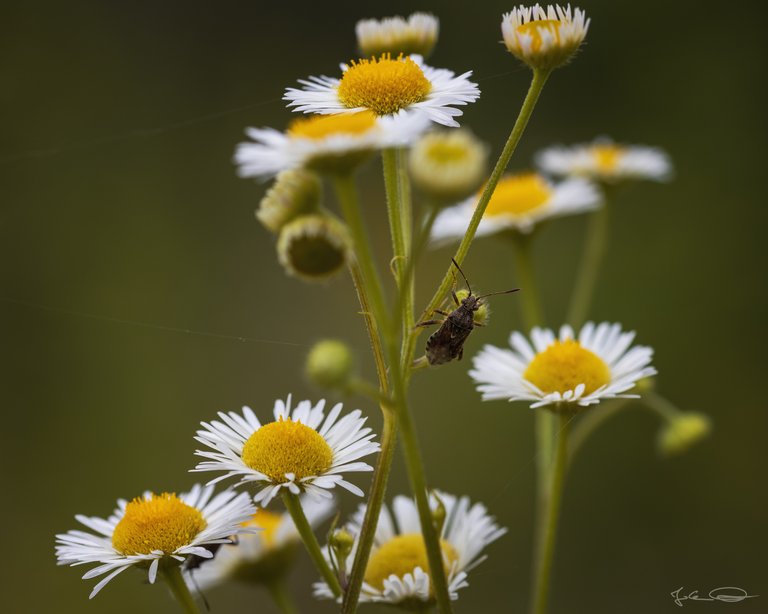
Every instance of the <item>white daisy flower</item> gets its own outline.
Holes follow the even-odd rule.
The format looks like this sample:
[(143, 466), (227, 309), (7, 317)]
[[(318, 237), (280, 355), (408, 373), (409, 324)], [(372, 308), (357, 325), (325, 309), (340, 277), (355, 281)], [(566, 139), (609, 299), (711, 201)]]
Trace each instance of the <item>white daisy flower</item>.
[(326, 417), (324, 411), (325, 399), (314, 405), (308, 400), (300, 401), (292, 411), (290, 394), (287, 401), (277, 400), (274, 407), (274, 421), (263, 425), (249, 407), (243, 407), (242, 415), (235, 412), (219, 413), (220, 421), (202, 422), (204, 429), (197, 432), (196, 440), (215, 451), (197, 450), (197, 455), (211, 460), (200, 462), (192, 471), (218, 471), (226, 473), (208, 482), (212, 484), (230, 477), (240, 477), (239, 485), (253, 483), (259, 490), (253, 499), (257, 503), (265, 507), (284, 487), (296, 495), (304, 492), (315, 498), (331, 498), (330, 490), (338, 485), (359, 496), (364, 495), (362, 490), (343, 479), (343, 472), (372, 471), (372, 466), (357, 460), (379, 450), (379, 444), (371, 441), (375, 437), (370, 428), (364, 427), (366, 420), (358, 408), (340, 419), (342, 403), (335, 404)]
[(58, 564), (73, 566), (94, 563), (100, 564), (83, 575), (84, 580), (108, 574), (97, 583), (90, 595), (91, 599), (115, 576), (132, 566), (148, 568), (148, 581), (154, 584), (160, 563), (185, 562), (189, 557), (211, 558), (217, 545), (231, 543), (231, 536), (252, 531), (241, 524), (253, 516), (255, 509), (247, 494), (227, 490), (213, 497), (214, 487), (195, 485), (190, 492), (179, 495), (164, 493), (157, 495), (149, 492), (129, 502), (121, 499), (112, 515), (107, 519), (77, 515), (76, 519), (95, 533), (74, 530), (56, 536), (56, 553)]
[(439, 20), (429, 13), (415, 12), (407, 20), (399, 16), (386, 18), (380, 20), (368, 19), (358, 21), (355, 28), (359, 48), (363, 57), (379, 56), (384, 53), (403, 54), (419, 54), (423, 56), (428, 56), (436, 44), (439, 28)]
[(576, 8), (572, 13), (570, 5), (565, 8), (555, 5), (549, 5), (545, 9), (537, 4), (532, 7), (519, 6), (503, 16), (501, 27), (505, 44), (511, 53), (534, 69), (550, 70), (567, 63), (582, 43), (587, 33), (590, 22), (583, 10)]
[[(418, 512), (414, 501), (407, 497), (399, 496), (394, 499), (391, 514), (386, 505), (382, 507), (362, 588), (360, 600), (412, 606), (434, 601), (430, 580), (426, 550), (421, 531)], [(481, 503), (470, 504), (470, 499), (439, 492), (430, 496), (430, 505), (434, 511), (443, 504), (446, 511), (440, 538), (450, 597), (455, 601), (459, 589), (468, 586), (467, 573), (485, 559), (481, 554), (485, 547), (506, 533), (506, 528), (500, 528)], [(346, 529), (355, 539), (354, 549), (344, 564), (346, 573), (350, 574), (366, 507), (361, 505)], [(334, 598), (326, 583), (318, 582), (314, 586), (316, 597)]]
[(537, 165), (544, 171), (553, 175), (568, 176), (580, 176), (607, 183), (615, 183), (623, 180), (640, 179), (664, 182), (672, 177), (672, 165), (668, 155), (661, 149), (649, 146), (616, 144), (609, 139), (602, 137), (591, 143), (571, 146), (554, 146), (541, 151), (536, 157)]
[[(583, 179), (569, 179), (555, 185), (537, 173), (522, 173), (505, 176), (499, 181), (489, 202), (477, 230), (477, 237), (507, 230), (529, 233), (537, 223), (555, 217), (579, 213), (597, 208), (601, 202), (601, 195), (594, 185)], [(431, 241), (438, 243), (462, 239), (481, 195), (477, 194), (453, 206), (446, 208), (437, 215), (431, 233)]]
[(635, 332), (622, 332), (620, 324), (602, 323), (596, 326), (591, 321), (582, 327), (577, 338), (569, 325), (561, 327), (558, 337), (549, 329), (533, 328), (530, 342), (521, 334), (515, 331), (510, 338), (511, 351), (487, 345), (473, 359), (474, 369), (469, 372), (484, 400), (502, 399), (532, 401), (531, 408), (563, 403), (587, 406), (614, 397), (635, 398), (639, 395), (622, 394), (633, 388), (638, 380), (657, 374), (650, 364), (653, 350), (645, 346), (630, 347), (635, 336)]
[[(251, 518), (243, 524), (247, 527), (259, 529), (257, 532), (241, 535), (234, 544), (221, 546), (213, 559), (205, 559), (193, 568), (186, 568), (185, 575), (189, 588), (203, 590), (233, 580), (238, 580), (248, 583), (269, 583), (284, 574), (293, 562), (293, 556), (301, 538), (289, 513), (277, 513), (259, 508)], [(312, 500), (301, 500), (301, 505), (310, 525), (314, 528), (330, 517), (335, 509), (335, 501), (331, 499)]]
[(285, 132), (269, 128), (247, 128), (246, 133), (253, 142), (244, 142), (238, 145), (234, 158), (240, 177), (268, 178), (288, 169), (305, 168), (322, 172), (345, 172), (361, 163), (374, 151), (386, 148), (407, 146), (421, 135), (429, 126), (429, 120), (424, 115), (401, 112), (379, 117), (370, 111), (360, 109), (359, 112), (309, 117), (294, 120)]
[(303, 88), (288, 88), (283, 98), (294, 111), (308, 113), (331, 114), (360, 112), (367, 109), (379, 116), (387, 116), (403, 111), (410, 113), (421, 112), (427, 115), (431, 121), (448, 126), (459, 126), (454, 118), (462, 115), (462, 111), (454, 107), (474, 102), (480, 95), (479, 87), (468, 79), (473, 72), (469, 71), (457, 76), (450, 70), (433, 68), (423, 63), (420, 55), (400, 56), (394, 59), (388, 53), (377, 58), (362, 59), (341, 66), (343, 74), (341, 79), (322, 76), (299, 81)]

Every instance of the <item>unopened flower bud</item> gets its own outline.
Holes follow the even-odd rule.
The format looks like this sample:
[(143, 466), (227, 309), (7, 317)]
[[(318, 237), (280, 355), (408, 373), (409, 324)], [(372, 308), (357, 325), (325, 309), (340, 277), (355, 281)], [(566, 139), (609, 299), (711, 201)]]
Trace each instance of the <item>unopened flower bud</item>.
[(390, 53), (396, 56), (401, 53), (405, 55), (418, 54), (426, 57), (431, 53), (437, 41), (439, 26), (438, 19), (430, 14), (417, 12), (411, 15), (407, 21), (401, 17), (392, 17), (379, 20), (369, 19), (359, 21), (356, 26), (356, 32), (359, 49), (363, 57), (379, 56), (384, 53)]
[(501, 26), (504, 41), (508, 50), (519, 59), (535, 70), (551, 70), (567, 63), (578, 49), (586, 36), (590, 21), (586, 19), (584, 11), (577, 8), (572, 11), (570, 5), (565, 8), (555, 5), (549, 5), (545, 9), (537, 4), (532, 7), (521, 6), (504, 15)]
[(675, 455), (685, 452), (694, 444), (708, 435), (711, 430), (711, 421), (706, 415), (695, 412), (686, 412), (681, 414), (668, 423), (659, 434), (658, 445), (660, 452), (665, 455)]
[[(473, 317), (474, 323), (481, 326), (487, 324), (489, 318), (490, 312), (488, 304), (482, 301), (478, 310), (473, 312)], [(456, 295), (460, 303), (471, 294), (467, 289), (457, 290)]]
[(348, 346), (341, 341), (329, 339), (320, 341), (313, 346), (308, 355), (306, 365), (306, 372), (310, 380), (316, 385), (322, 388), (341, 389), (345, 388), (353, 374), (354, 366), (354, 359)]
[(318, 211), (321, 197), (321, 184), (317, 174), (301, 169), (283, 171), (278, 174), (275, 181), (262, 199), (256, 213), (257, 219), (271, 232), (276, 233), (289, 222), (297, 217)]
[(308, 281), (324, 281), (341, 271), (347, 261), (350, 241), (346, 226), (335, 219), (325, 215), (300, 215), (281, 229), (277, 245), (278, 259), (289, 274)]
[(329, 544), (334, 553), (336, 561), (341, 569), (345, 569), (345, 563), (353, 548), (354, 544), (354, 538), (350, 533), (343, 529), (341, 529), (334, 532), (330, 537)]
[(486, 175), (488, 150), (486, 146), (469, 131), (461, 129), (448, 131), (438, 131), (427, 134), (414, 144), (410, 152), (409, 166), (413, 179), (417, 186), (430, 196), (441, 203), (446, 204), (461, 200), (473, 194), (481, 185)]

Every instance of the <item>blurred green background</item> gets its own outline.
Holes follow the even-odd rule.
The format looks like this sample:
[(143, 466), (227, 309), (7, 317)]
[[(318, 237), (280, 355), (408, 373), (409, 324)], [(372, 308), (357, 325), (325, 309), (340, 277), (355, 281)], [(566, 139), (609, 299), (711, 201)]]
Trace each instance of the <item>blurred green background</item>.
[[(310, 74), (337, 74), (337, 63), (353, 57), (356, 19), (430, 9), (441, 18), (441, 39), (430, 64), (473, 71), (483, 93), (462, 119), (499, 152), (530, 78), (498, 42), (503, 2), (392, 2), (374, 7), (352, 2), (78, 2), (6, 3), (1, 27), (3, 136), (0, 150), (2, 277), (1, 281), (3, 530), (2, 612), (177, 612), (163, 587), (144, 587), (141, 573), (122, 575), (91, 602), (78, 570), (55, 567), (53, 534), (75, 528), (74, 513), (107, 516), (118, 497), (132, 497), (145, 489), (182, 490), (193, 484), (193, 434), (199, 420), (248, 404), (267, 417), (276, 397), (320, 398), (301, 376), (304, 354), (314, 339), (337, 335), (356, 347), (365, 373), (372, 371), (351, 285), (346, 279), (311, 287), (285, 276), (276, 262), (273, 239), (252, 217), (265, 186), (235, 178), (230, 156), (246, 125), (283, 127), (290, 117), (280, 100), (283, 88)], [(622, 322), (656, 350), (659, 390), (681, 406), (709, 413), (716, 427), (712, 437), (680, 458), (664, 461), (655, 452), (658, 417), (634, 406), (599, 430), (572, 468), (565, 495), (552, 598), (552, 613), (675, 612), (669, 592), (682, 585), (703, 591), (729, 584), (763, 596), (740, 604), (688, 603), (691, 612), (768, 611), (767, 414), (761, 386), (767, 373), (765, 247), (765, 15), (762, 3), (744, 5), (747, 16), (725, 15), (719, 4), (653, 1), (644, 3), (584, 2), (593, 24), (578, 60), (552, 77), (511, 167), (527, 168), (535, 151), (554, 142), (577, 142), (605, 133), (622, 142), (656, 144), (671, 153), (677, 176), (670, 185), (638, 184), (623, 193), (613, 221), (611, 245), (592, 316)], [(490, 559), (472, 573), (456, 612), (519, 612), (527, 604), (533, 511), (532, 412), (523, 404), (481, 403), (469, 379), (468, 360), (418, 375), (412, 396), (431, 484), (484, 502), (510, 533), (489, 548)], [(550, 325), (563, 318), (584, 230), (584, 218), (567, 218), (550, 225), (537, 242), (537, 267)], [(464, 268), (478, 289), (502, 289), (517, 283), (507, 245), (487, 239), (475, 244)], [(469, 357), (488, 341), (501, 345), (520, 321), (518, 298), (497, 297), (491, 327), (476, 331), (466, 346)], [(372, 162), (363, 173), (366, 207), (382, 264), (388, 247), (379, 167)], [(213, 612), (274, 612), (265, 592), (240, 587), (209, 592)], [(420, 300), (425, 302), (449, 262), (449, 249), (428, 253), (419, 272)], [(333, 606), (312, 602), (308, 585), (316, 577), (304, 556), (290, 583), (305, 612), (332, 612)], [(399, 455), (389, 493), (408, 490)], [(378, 430), (377, 408), (359, 397), (347, 402), (363, 407)], [(343, 496), (345, 514), (359, 502)]]

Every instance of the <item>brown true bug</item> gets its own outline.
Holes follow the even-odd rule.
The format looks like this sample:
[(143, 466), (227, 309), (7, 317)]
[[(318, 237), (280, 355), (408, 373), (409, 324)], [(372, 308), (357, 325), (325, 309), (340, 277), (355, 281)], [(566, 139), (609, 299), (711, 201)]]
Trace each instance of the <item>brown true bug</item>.
[(428, 320), (419, 323), (415, 326), (424, 327), (436, 324), (441, 324), (440, 328), (428, 338), (425, 351), (426, 359), (430, 365), (440, 365), (456, 359), (461, 360), (463, 356), (463, 345), (475, 326), (484, 326), (474, 320), (474, 313), (484, 305), (481, 299), (491, 296), (516, 292), (519, 288), (477, 296), (473, 295), (469, 282), (456, 261), (452, 259), (453, 263), (463, 278), (469, 291), (469, 295), (460, 301), (456, 295), (455, 288), (450, 291), (456, 307), (451, 313), (438, 309), (434, 312), (446, 316), (443, 320)]

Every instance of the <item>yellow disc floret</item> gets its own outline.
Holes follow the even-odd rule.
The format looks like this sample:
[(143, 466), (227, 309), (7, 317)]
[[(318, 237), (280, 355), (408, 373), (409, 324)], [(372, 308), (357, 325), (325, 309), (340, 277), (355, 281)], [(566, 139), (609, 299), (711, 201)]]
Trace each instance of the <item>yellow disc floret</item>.
[(257, 537), (261, 537), (265, 545), (269, 548), (273, 547), (278, 527), (282, 524), (283, 515), (272, 513), (260, 507), (251, 519), (242, 523), (243, 527), (255, 527), (263, 530), (257, 532)]
[(348, 108), (366, 108), (379, 115), (393, 114), (425, 99), (431, 90), (431, 84), (419, 66), (410, 57), (391, 59), (390, 54), (384, 54), (378, 58), (364, 59), (353, 61), (343, 75), (338, 88), (338, 99)]
[(288, 481), (284, 474), (294, 473), (297, 480), (307, 477), (322, 475), (332, 466), (333, 452), (325, 440), (318, 432), (302, 423), (287, 418), (264, 425), (251, 435), (245, 444), (242, 453), (242, 460), (246, 465), (263, 474), (276, 483), (284, 483)]
[(584, 395), (588, 395), (610, 382), (611, 376), (610, 370), (606, 363), (597, 355), (579, 344), (576, 340), (569, 339), (565, 341), (556, 341), (544, 350), (536, 355), (527, 368), (524, 374), (524, 378), (535, 385), (542, 391), (546, 393), (558, 392), (563, 393), (575, 389), (580, 383), (585, 385)]
[(364, 134), (376, 126), (376, 115), (370, 111), (362, 111), (355, 113), (346, 113), (331, 115), (317, 115), (306, 118), (297, 119), (292, 122), (287, 130), (288, 135), (295, 138), (303, 138), (317, 140), (336, 135), (349, 135), (358, 136)]
[(615, 172), (619, 160), (623, 153), (622, 148), (614, 145), (596, 145), (592, 147), (592, 152), (598, 171), (605, 174), (610, 174)]
[(124, 555), (148, 554), (157, 550), (167, 553), (172, 553), (184, 546), (191, 544), (195, 537), (206, 528), (207, 523), (199, 510), (186, 504), (174, 494), (164, 493), (158, 495), (152, 494), (150, 498), (137, 497), (127, 504), (124, 515), (113, 531), (112, 546)]
[(504, 177), (500, 180), (488, 204), (484, 215), (489, 217), (496, 216), (518, 216), (527, 214), (545, 205), (551, 198), (552, 190), (544, 179), (535, 173), (526, 173)]
[[(429, 573), (429, 568), (425, 544), (421, 534), (411, 533), (397, 536), (387, 542), (371, 554), (364, 581), (379, 590), (384, 588), (384, 580), (393, 574), (400, 578), (420, 567), (425, 573)], [(452, 545), (445, 540), (441, 540), (441, 546), (446, 572), (448, 572), (453, 564), (460, 557)]]
[(530, 51), (536, 53), (541, 50), (543, 42), (543, 33), (548, 32), (553, 36), (555, 45), (560, 43), (560, 27), (562, 22), (555, 20), (546, 19), (528, 22), (517, 27), (518, 34), (531, 37)]

